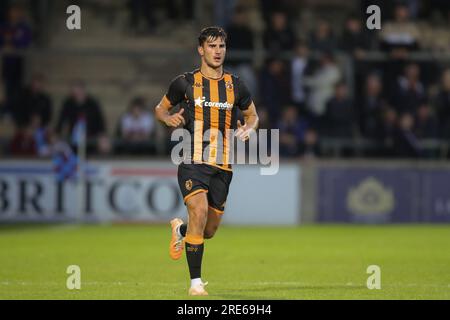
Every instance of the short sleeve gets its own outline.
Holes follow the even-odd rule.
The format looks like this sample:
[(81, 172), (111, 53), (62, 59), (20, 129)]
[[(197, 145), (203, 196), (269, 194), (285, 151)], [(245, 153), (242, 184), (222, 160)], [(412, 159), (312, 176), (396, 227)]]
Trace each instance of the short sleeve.
[(238, 80), (238, 89), (239, 99), (237, 103), (237, 107), (238, 106), (240, 110), (247, 110), (251, 104), (252, 102), (252, 98), (250, 93), (247, 87), (242, 80)]
[(181, 102), (184, 99), (186, 91), (187, 83), (186, 79), (184, 75), (180, 75), (172, 81), (167, 92), (166, 97), (168, 99), (172, 106), (174, 106)]

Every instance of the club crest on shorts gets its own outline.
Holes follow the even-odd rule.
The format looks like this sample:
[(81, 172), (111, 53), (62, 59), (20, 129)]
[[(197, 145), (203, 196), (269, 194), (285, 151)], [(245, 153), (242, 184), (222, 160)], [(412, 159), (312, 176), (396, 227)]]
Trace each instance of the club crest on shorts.
[(186, 181), (185, 183), (185, 187), (189, 192), (192, 188), (192, 180), (190, 179)]
[(227, 90), (233, 90), (233, 85), (232, 81), (226, 81), (225, 85)]

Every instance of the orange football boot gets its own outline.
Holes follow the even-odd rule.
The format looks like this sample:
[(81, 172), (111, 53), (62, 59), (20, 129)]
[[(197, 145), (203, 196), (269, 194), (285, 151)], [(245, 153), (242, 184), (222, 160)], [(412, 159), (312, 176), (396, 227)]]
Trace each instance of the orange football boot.
[(173, 260), (177, 260), (180, 259), (184, 249), (184, 240), (182, 236), (177, 233), (177, 228), (179, 228), (179, 226), (183, 224), (182, 220), (178, 218), (174, 219), (170, 221), (172, 231), (172, 235), (170, 243), (169, 252), (170, 256)]

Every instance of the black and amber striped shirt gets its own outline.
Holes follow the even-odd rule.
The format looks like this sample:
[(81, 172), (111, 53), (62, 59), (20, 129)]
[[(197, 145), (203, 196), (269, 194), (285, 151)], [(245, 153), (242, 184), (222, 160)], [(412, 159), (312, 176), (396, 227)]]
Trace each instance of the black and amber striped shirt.
[(184, 155), (186, 160), (188, 159), (195, 163), (205, 163), (226, 170), (231, 170), (230, 159), (230, 142), (232, 137), (227, 133), (227, 129), (236, 129), (237, 123), (237, 109), (246, 110), (252, 104), (252, 98), (247, 88), (239, 78), (230, 73), (225, 71), (221, 78), (215, 79), (204, 76), (198, 69), (179, 76), (172, 81), (165, 97), (172, 106), (179, 105), (184, 111), (185, 124), (184, 128), (188, 130), (191, 138), (191, 155)]

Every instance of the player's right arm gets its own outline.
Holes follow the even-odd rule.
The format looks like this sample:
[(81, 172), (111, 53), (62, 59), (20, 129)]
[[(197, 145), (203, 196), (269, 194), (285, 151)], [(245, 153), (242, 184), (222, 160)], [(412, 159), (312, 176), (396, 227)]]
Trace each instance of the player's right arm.
[(181, 102), (184, 98), (187, 84), (186, 80), (184, 76), (179, 76), (173, 80), (169, 87), (168, 93), (165, 95), (155, 109), (155, 115), (157, 119), (166, 125), (170, 127), (177, 127), (185, 124), (185, 120), (183, 116), (184, 109), (180, 109), (180, 111), (174, 114), (170, 114), (170, 109), (174, 106)]
[(160, 103), (156, 106), (155, 111), (155, 115), (157, 119), (166, 125), (170, 127), (177, 127), (181, 124), (185, 125), (185, 121), (183, 115), (184, 109), (180, 109), (180, 111), (171, 115), (169, 110), (173, 107), (170, 102), (169, 103), (165, 96), (163, 98)]

